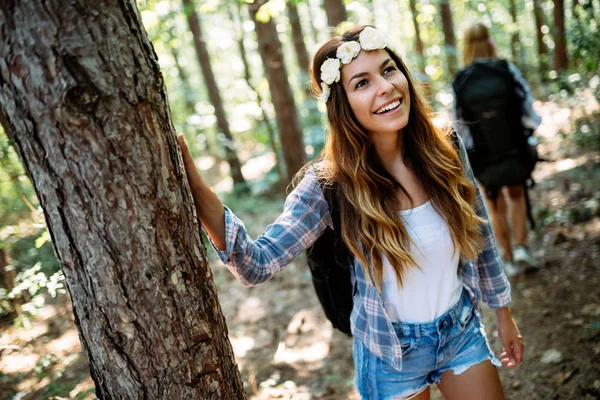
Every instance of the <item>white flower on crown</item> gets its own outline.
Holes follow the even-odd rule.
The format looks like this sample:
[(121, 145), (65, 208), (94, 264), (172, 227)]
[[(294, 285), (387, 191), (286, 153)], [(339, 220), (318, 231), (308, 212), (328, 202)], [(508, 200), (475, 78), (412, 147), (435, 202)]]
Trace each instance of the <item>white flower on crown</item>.
[(348, 64), (357, 56), (361, 49), (361, 45), (355, 41), (350, 41), (342, 44), (337, 50), (336, 54), (336, 58), (340, 59), (343, 64)]
[(320, 97), (320, 100), (324, 103), (326, 103), (330, 95), (330, 87), (327, 83), (323, 82), (321, 84), (322, 93)]
[(322, 64), (321, 69), (321, 80), (329, 85), (340, 80), (340, 66), (341, 68), (340, 60), (336, 58), (329, 58)]
[(385, 34), (371, 27), (367, 27), (360, 33), (359, 37), (360, 45), (363, 50), (372, 50), (385, 48), (388, 44), (388, 39)]

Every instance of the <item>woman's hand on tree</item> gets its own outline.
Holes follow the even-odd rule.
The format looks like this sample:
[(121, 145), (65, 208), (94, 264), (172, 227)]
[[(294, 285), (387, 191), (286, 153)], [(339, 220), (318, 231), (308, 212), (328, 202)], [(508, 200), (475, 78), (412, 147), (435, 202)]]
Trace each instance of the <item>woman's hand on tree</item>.
[(196, 168), (193, 158), (189, 150), (182, 134), (177, 135), (177, 141), (181, 151), (188, 181), (191, 191), (197, 213), (205, 230), (215, 245), (221, 250), (225, 250), (226, 246), (225, 235), (225, 229), (224, 208), (221, 201)]

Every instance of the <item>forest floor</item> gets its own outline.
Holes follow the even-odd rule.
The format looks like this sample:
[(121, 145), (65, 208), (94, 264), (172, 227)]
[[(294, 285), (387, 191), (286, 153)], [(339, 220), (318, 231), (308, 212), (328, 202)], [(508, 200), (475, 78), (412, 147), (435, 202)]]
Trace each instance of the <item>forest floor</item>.
[[(513, 312), (525, 339), (525, 361), (513, 370), (499, 369), (507, 399), (600, 399), (600, 153), (589, 149), (585, 142), (575, 143), (573, 132), (591, 132), (596, 150), (600, 123), (600, 110), (589, 94), (575, 104), (563, 99), (553, 102), (537, 102), (535, 106), (544, 118), (544, 125), (535, 133), (540, 139), (539, 151), (549, 162), (539, 163), (534, 174), (537, 184), (530, 193), (538, 228), (530, 234), (530, 246), (542, 264), (539, 272), (513, 278)], [(227, 320), (231, 340), (249, 398), (256, 400), (269, 399), (358, 399), (353, 387), (352, 339), (331, 328), (315, 296), (305, 258), (301, 256), (266, 284), (251, 288), (241, 286), (211, 253), (214, 275), (222, 308)], [(0, 340), (0, 400), (64, 398), (86, 399), (94, 397), (94, 389), (73, 322), (69, 297), (65, 294), (49, 301), (39, 312), (28, 329), (4, 325)], [(250, 198), (229, 205), (245, 222), (252, 235), (257, 236), (282, 210), (281, 199), (270, 200)], [(498, 339), (493, 311), (483, 308), (483, 320), (493, 349), (499, 354), (501, 345)], [(433, 389), (433, 399), (441, 399), (439, 393)]]

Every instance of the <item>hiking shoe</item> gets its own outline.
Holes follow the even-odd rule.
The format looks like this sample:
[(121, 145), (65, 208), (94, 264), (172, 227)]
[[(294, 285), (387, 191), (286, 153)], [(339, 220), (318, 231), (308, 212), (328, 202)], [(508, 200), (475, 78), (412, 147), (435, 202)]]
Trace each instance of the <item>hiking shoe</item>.
[(514, 263), (509, 261), (503, 260), (503, 266), (505, 273), (507, 277), (512, 278), (516, 276), (520, 273), (520, 269), (518, 265)]
[(514, 262), (525, 269), (525, 272), (531, 272), (535, 271), (539, 269), (539, 261), (532, 256), (527, 247), (520, 245), (516, 245), (513, 250), (513, 258)]

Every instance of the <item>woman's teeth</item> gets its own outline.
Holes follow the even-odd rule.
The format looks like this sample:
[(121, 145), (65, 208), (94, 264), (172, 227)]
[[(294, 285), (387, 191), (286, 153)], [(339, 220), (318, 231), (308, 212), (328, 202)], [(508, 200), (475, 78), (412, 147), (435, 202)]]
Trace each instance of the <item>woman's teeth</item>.
[(396, 108), (400, 105), (400, 100), (398, 100), (385, 106), (374, 112), (377, 114), (381, 114), (388, 111), (392, 110)]

